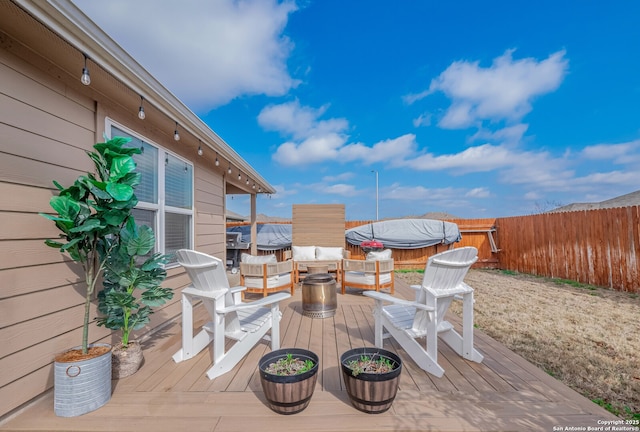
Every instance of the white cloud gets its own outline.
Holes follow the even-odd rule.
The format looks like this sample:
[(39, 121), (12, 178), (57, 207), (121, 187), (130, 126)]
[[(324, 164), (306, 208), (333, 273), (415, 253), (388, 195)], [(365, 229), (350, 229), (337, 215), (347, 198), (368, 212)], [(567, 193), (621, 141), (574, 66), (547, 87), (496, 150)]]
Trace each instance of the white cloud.
[(298, 144), (291, 142), (287, 142), (279, 146), (273, 156), (273, 159), (283, 165), (304, 165), (311, 164), (328, 160), (335, 160), (337, 155), (338, 149), (344, 145), (347, 137), (333, 133), (324, 135), (310, 137)]
[(278, 105), (271, 105), (264, 108), (258, 116), (258, 123), (267, 130), (274, 130), (293, 138), (279, 146), (273, 156), (274, 160), (283, 165), (303, 165), (327, 161), (349, 162), (359, 160), (366, 164), (371, 164), (382, 161), (396, 165), (400, 165), (404, 159), (415, 153), (417, 146), (414, 134), (407, 134), (394, 139), (383, 140), (371, 146), (360, 143), (348, 143), (349, 137), (347, 133), (349, 125), (345, 119), (337, 118), (323, 120), (319, 119), (327, 110), (327, 106), (316, 109), (300, 105), (298, 101), (294, 101)]
[(481, 140), (485, 140), (512, 146), (518, 145), (521, 141), (524, 135), (528, 129), (528, 125), (520, 123), (515, 125), (510, 126), (494, 131), (484, 128), (479, 129), (470, 139), (472, 141)]
[(429, 201), (445, 199), (449, 199), (453, 196), (459, 195), (460, 191), (454, 188), (440, 188), (436, 189), (432, 188), (427, 188), (423, 186), (402, 186), (396, 183), (384, 189), (380, 195), (382, 199), (405, 201), (413, 201), (418, 200)]
[(513, 50), (509, 50), (495, 59), (489, 68), (480, 67), (479, 62), (457, 61), (452, 64), (436, 78), (432, 80), (428, 90), (418, 94), (405, 96), (404, 100), (410, 104), (441, 90), (451, 101), (451, 105), (439, 123), (439, 127), (454, 129), (476, 126), (483, 121), (518, 121), (531, 110), (531, 100), (537, 96), (545, 94), (557, 89), (567, 72), (568, 61), (565, 57), (565, 51), (559, 51), (540, 61), (530, 58), (516, 60), (512, 58)]
[(485, 188), (481, 187), (477, 188), (472, 189), (465, 193), (465, 197), (474, 198), (486, 198), (490, 196), (491, 195), (489, 191)]
[(414, 127), (429, 126), (431, 125), (432, 114), (424, 113), (415, 118), (412, 122), (414, 126)]
[(276, 131), (292, 136), (292, 138), (298, 140), (308, 138), (312, 136), (320, 136), (328, 134), (342, 134), (348, 127), (348, 122), (343, 118), (324, 120), (318, 120), (328, 108), (328, 104), (318, 109), (300, 105), (298, 100), (278, 105), (270, 105), (264, 108), (258, 116), (258, 122), (264, 129)]
[(418, 170), (425, 171), (447, 170), (456, 171), (460, 174), (472, 172), (484, 172), (506, 167), (511, 166), (516, 156), (511, 151), (504, 147), (490, 145), (485, 143), (484, 145), (468, 148), (457, 154), (448, 154), (437, 156), (430, 153), (419, 156), (411, 160), (405, 162), (405, 165)]
[[(172, 0), (111, 0), (104, 2), (89, 0), (73, 0), (78, 6), (110, 35), (117, 35), (117, 42), (172, 92), (195, 111), (204, 112), (228, 102), (241, 95), (264, 94), (270, 96), (282, 96), (299, 83), (289, 75), (286, 63), (294, 44), (283, 34), (289, 15), (298, 9), (294, 1), (258, 0), (247, 0), (240, 2), (232, 0), (191, 0), (185, 3)], [(151, 10), (153, 15), (152, 22), (148, 18)]]
[(379, 162), (385, 162), (390, 165), (397, 166), (401, 164), (403, 160), (415, 153), (417, 146), (415, 134), (407, 134), (397, 138), (384, 140), (377, 143), (370, 147), (360, 143), (346, 145), (340, 149), (337, 156), (339, 160), (346, 161), (352, 161), (358, 159), (367, 165)]
[(357, 191), (353, 185), (343, 184), (336, 184), (325, 187), (322, 191), (329, 194), (333, 194), (343, 196), (352, 196), (357, 195)]
[(324, 182), (329, 182), (342, 181), (351, 179), (356, 175), (352, 172), (347, 172), (333, 176), (326, 176), (322, 178), (323, 183)]
[(635, 140), (629, 142), (617, 144), (600, 144), (586, 147), (581, 151), (584, 158), (595, 160), (612, 160), (616, 163), (621, 164), (640, 163), (640, 140)]
[(538, 200), (542, 198), (542, 196), (540, 193), (532, 191), (531, 191), (524, 194), (524, 199), (534, 201), (534, 200)]

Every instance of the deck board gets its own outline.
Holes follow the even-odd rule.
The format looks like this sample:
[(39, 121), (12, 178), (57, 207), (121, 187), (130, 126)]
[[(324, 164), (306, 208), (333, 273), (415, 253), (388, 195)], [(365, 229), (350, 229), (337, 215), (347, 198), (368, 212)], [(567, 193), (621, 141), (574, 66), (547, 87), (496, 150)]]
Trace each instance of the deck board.
[[(49, 392), (20, 413), (0, 425), (0, 431), (174, 431), (178, 430), (218, 432), (257, 430), (300, 431), (423, 430), (553, 430), (553, 426), (597, 426), (597, 420), (617, 418), (553, 378), (480, 331), (476, 331), (476, 346), (486, 358), (481, 364), (465, 361), (443, 343), (439, 343), (439, 359), (446, 372), (442, 378), (437, 378), (421, 370), (392, 339), (385, 339), (384, 348), (398, 353), (404, 362), (397, 399), (387, 413), (371, 415), (355, 410), (348, 401), (339, 364), (339, 354), (353, 347), (373, 346), (373, 302), (359, 291), (349, 289), (346, 295), (338, 294), (338, 308), (333, 318), (313, 319), (302, 315), (301, 291), (282, 304), (281, 347), (309, 348), (320, 356), (320, 373), (314, 395), (307, 409), (293, 416), (278, 415), (268, 408), (261, 389), (257, 367), (259, 358), (271, 350), (267, 341), (260, 342), (231, 372), (210, 381), (205, 374), (211, 365), (211, 352), (207, 348), (193, 359), (176, 364), (171, 357), (180, 347), (180, 322), (167, 326), (143, 343), (145, 358), (142, 368), (134, 375), (114, 382), (112, 400), (99, 410), (74, 418), (58, 418), (53, 412), (53, 393)], [(400, 279), (396, 279), (396, 295), (410, 298), (414, 292)], [(204, 308), (196, 308), (196, 321), (200, 326), (207, 319)], [(451, 315), (450, 321), (459, 328), (460, 319)]]

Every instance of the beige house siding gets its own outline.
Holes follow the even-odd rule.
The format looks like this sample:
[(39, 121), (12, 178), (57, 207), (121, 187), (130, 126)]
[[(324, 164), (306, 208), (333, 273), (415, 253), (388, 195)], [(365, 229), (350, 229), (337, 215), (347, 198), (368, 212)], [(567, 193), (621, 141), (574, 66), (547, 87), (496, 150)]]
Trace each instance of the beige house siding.
[[(97, 141), (102, 141), (106, 116), (182, 157), (194, 163), (194, 248), (224, 258), (225, 251), (224, 190), (224, 170), (217, 170), (197, 155), (194, 148), (174, 142), (166, 132), (167, 126), (138, 120), (134, 113), (123, 111), (118, 102), (118, 92), (113, 92), (113, 100), (97, 93), (90, 97), (80, 91), (78, 78), (60, 74), (56, 66), (39, 57), (0, 30), (0, 166), (0, 193), (3, 198), (0, 207), (0, 350), (0, 418), (53, 386), (53, 357), (57, 353), (79, 344), (81, 340), (83, 308), (83, 276), (80, 268), (54, 249), (44, 246), (44, 239), (59, 236), (54, 224), (40, 216), (37, 212), (51, 212), (48, 202), (54, 191), (52, 179), (69, 186), (79, 174), (93, 170), (93, 165), (85, 153)], [(190, 281), (180, 268), (172, 268), (164, 285), (176, 291), (173, 300), (155, 312), (150, 327), (139, 331), (138, 336), (180, 314), (180, 289)], [(113, 342), (117, 339), (106, 329), (91, 325), (90, 340)], [(95, 303), (91, 315), (96, 316)]]

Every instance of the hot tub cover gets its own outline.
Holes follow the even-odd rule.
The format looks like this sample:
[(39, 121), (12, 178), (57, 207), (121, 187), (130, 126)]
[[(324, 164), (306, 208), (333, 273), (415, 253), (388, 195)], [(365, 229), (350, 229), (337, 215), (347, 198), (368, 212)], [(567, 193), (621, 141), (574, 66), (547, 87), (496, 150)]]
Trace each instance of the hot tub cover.
[(416, 249), (431, 246), (437, 244), (450, 244), (461, 240), (461, 235), (457, 224), (440, 220), (426, 219), (397, 219), (376, 222), (360, 226), (347, 230), (345, 234), (347, 242), (353, 245), (359, 245), (364, 241), (374, 239), (383, 243), (385, 248), (400, 249)]
[[(292, 228), (290, 224), (257, 224), (257, 235), (256, 242), (258, 250), (267, 251), (271, 251), (283, 249), (290, 247), (292, 243)], [(226, 232), (242, 232), (242, 242), (251, 242), (251, 225), (245, 225), (228, 228)]]

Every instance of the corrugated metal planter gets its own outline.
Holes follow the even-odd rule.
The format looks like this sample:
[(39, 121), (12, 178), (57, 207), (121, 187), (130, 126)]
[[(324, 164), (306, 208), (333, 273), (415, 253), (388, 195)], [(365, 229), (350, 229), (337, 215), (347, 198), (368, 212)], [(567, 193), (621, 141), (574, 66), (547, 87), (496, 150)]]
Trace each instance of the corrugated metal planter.
[[(373, 347), (369, 348), (354, 348), (343, 353), (340, 359), (343, 377), (352, 404), (356, 409), (368, 413), (381, 413), (387, 411), (391, 406), (396, 396), (402, 368), (401, 359), (393, 352), (378, 348)], [(354, 372), (349, 365), (351, 361), (357, 361), (364, 357), (375, 359), (383, 359), (393, 366), (390, 372)]]
[[(287, 348), (273, 351), (263, 356), (259, 362), (260, 377), (263, 390), (269, 406), (276, 413), (288, 415), (298, 413), (305, 409), (308, 405), (315, 389), (319, 364), (317, 355), (309, 350), (293, 348)], [(296, 375), (276, 375), (266, 372), (269, 365), (278, 361), (280, 359), (285, 358), (290, 354), (295, 358), (312, 361), (314, 365), (310, 370)]]
[[(54, 411), (57, 416), (64, 417), (70, 417), (79, 416), (95, 410), (107, 403), (111, 397), (111, 346), (107, 344), (94, 344), (89, 347), (103, 347), (108, 348), (106, 352), (96, 357), (77, 361), (59, 361), (61, 356), (56, 357), (54, 364)], [(76, 347), (69, 351), (80, 349), (80, 347)]]

